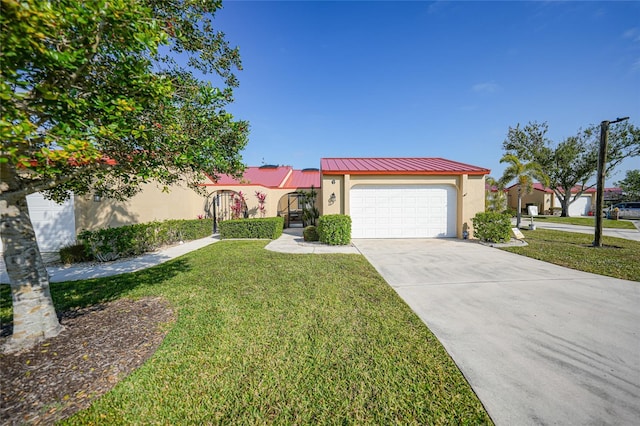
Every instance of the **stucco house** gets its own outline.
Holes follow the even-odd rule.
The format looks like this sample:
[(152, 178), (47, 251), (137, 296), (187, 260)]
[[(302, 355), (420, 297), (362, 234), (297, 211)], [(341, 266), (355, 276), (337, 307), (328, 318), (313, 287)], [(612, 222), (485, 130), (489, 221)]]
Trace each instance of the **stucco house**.
[(462, 238), (465, 231), (473, 236), (471, 218), (485, 209), (485, 176), (491, 172), (487, 169), (440, 158), (323, 158), (321, 162), (322, 184), (322, 214), (346, 214), (352, 217), (352, 238), (414, 238), (453, 237)]
[[(539, 183), (534, 183), (532, 192), (528, 194), (522, 194), (522, 207), (525, 213), (528, 205), (536, 205), (540, 214), (559, 214), (562, 206), (560, 201), (552, 189), (546, 187)], [(585, 216), (592, 212), (595, 206), (595, 188), (589, 188), (569, 206), (569, 216)], [(517, 209), (517, 183), (507, 188), (507, 196), (509, 208)], [(579, 188), (572, 188), (572, 197), (579, 192)]]
[[(210, 195), (205, 206), (206, 215), (215, 217), (218, 221), (232, 218), (239, 215), (237, 210), (241, 210), (243, 217), (269, 217), (282, 216), (285, 220), (285, 226), (302, 226), (302, 214), (303, 192), (309, 192), (313, 189), (316, 193), (316, 207), (320, 198), (321, 187), (320, 172), (317, 168), (297, 170), (289, 166), (264, 165), (257, 167), (247, 167), (240, 179), (225, 174), (202, 184)], [(262, 204), (259, 198), (260, 194), (265, 197)]]
[[(471, 217), (485, 209), (485, 177), (490, 170), (441, 158), (414, 157), (410, 158), (323, 158), (319, 168), (297, 170), (289, 166), (264, 165), (257, 167), (247, 167), (241, 179), (226, 175), (208, 178), (201, 183), (205, 191), (204, 196), (181, 186), (170, 187), (168, 193), (155, 184), (147, 184), (139, 194), (123, 202), (92, 196), (75, 197), (61, 205), (48, 201), (40, 194), (29, 195), (29, 206), (40, 247), (43, 252), (55, 251), (75, 241), (75, 237), (80, 231), (170, 219), (194, 219), (200, 217), (215, 217), (218, 221), (238, 216), (238, 205), (241, 217), (263, 217), (283, 216), (287, 226), (302, 226), (302, 192), (316, 191), (316, 206), (321, 214), (346, 214), (352, 217), (352, 238), (420, 238), (473, 236)], [(266, 196), (261, 204), (256, 192)]]

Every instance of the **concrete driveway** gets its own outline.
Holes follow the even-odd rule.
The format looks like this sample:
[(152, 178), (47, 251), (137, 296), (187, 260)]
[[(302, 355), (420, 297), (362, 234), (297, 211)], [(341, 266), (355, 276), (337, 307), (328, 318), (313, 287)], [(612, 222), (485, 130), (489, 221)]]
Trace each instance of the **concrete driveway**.
[(354, 240), (354, 244), (435, 334), (455, 361), (485, 406), (493, 420), (499, 425), (577, 424), (638, 424), (640, 417), (640, 283), (603, 277), (556, 266), (467, 241), (435, 239), (416, 240)]

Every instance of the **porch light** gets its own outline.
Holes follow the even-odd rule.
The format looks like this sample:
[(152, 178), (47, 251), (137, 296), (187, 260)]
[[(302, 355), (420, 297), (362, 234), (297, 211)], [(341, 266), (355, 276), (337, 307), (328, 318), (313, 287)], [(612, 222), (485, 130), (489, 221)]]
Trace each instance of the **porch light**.
[(329, 198), (329, 203), (334, 203), (336, 201), (336, 197), (335, 193), (332, 193)]

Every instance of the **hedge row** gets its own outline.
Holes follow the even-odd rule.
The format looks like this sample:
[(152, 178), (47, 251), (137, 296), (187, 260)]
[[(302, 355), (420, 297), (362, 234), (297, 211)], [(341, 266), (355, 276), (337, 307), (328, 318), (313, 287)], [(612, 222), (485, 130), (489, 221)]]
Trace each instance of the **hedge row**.
[(348, 245), (351, 240), (351, 220), (350, 216), (338, 214), (320, 216), (318, 223), (317, 230), (320, 242), (332, 245)]
[(282, 235), (285, 220), (281, 217), (273, 217), (271, 218), (237, 219), (223, 221), (219, 223), (220, 236), (222, 239), (241, 238), (276, 239)]
[(100, 261), (108, 261), (123, 257), (134, 256), (155, 250), (161, 246), (186, 241), (202, 238), (212, 235), (212, 227), (213, 223), (211, 219), (197, 219), (195, 220), (169, 220), (161, 222), (154, 222), (90, 231), (83, 231), (77, 236), (85, 248), (87, 255)]

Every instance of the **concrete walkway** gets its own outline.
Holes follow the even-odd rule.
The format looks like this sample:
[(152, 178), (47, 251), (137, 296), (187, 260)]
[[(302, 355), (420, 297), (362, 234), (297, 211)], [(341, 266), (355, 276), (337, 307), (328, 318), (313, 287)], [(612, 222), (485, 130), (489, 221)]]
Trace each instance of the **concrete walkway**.
[[(595, 227), (555, 223), (542, 220), (538, 220), (534, 219), (534, 223), (538, 229), (550, 229), (571, 232), (590, 234), (595, 235)], [(621, 238), (636, 241), (640, 241), (640, 221), (633, 219), (632, 223), (636, 226), (637, 230), (627, 229), (607, 228), (603, 228), (603, 235), (608, 236)], [(525, 228), (530, 224), (530, 218), (525, 218), (523, 215), (521, 222), (521, 226)], [(512, 222), (515, 227), (515, 218)]]
[[(138, 271), (157, 265), (214, 243), (220, 240), (218, 234), (214, 236), (188, 242), (174, 246), (152, 253), (148, 253), (134, 258), (130, 258), (109, 262), (62, 266), (47, 266), (50, 277), (50, 282), (72, 281), (111, 276)], [(361, 254), (353, 245), (345, 246), (330, 246), (316, 242), (303, 242), (302, 228), (289, 228), (284, 230), (283, 235), (279, 238), (269, 243), (265, 248), (277, 252), (303, 254), (324, 254), (328, 253)], [(2, 257), (0, 257), (0, 283), (9, 284), (9, 279)]]
[(610, 278), (569, 269), (517, 255), (469, 241), (445, 239), (416, 240), (354, 240), (354, 244), (439, 339), (463, 373), (497, 425), (537, 425), (638, 424), (640, 411), (640, 283)]
[(356, 247), (351, 244), (347, 246), (331, 246), (317, 242), (305, 242), (302, 235), (304, 229), (300, 228), (288, 228), (283, 231), (283, 235), (279, 238), (269, 243), (265, 248), (272, 251), (285, 253), (306, 254), (326, 254), (330, 253), (353, 254), (360, 254)]
[[(85, 264), (65, 266), (51, 266), (47, 267), (50, 277), (50, 282), (55, 282), (72, 281), (103, 277), (112, 276), (124, 273), (130, 273), (151, 267), (165, 262), (195, 250), (202, 248), (218, 241), (219, 241), (218, 235), (197, 240), (190, 241), (185, 243), (173, 246), (157, 252), (144, 254), (138, 257), (119, 260), (111, 262)], [(0, 283), (7, 284), (9, 280), (3, 260), (0, 259)]]

